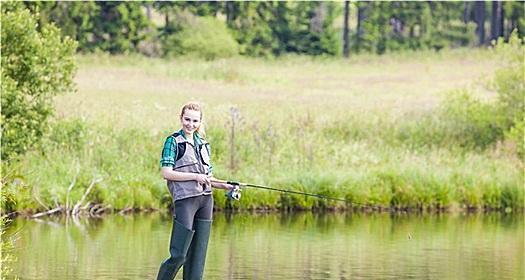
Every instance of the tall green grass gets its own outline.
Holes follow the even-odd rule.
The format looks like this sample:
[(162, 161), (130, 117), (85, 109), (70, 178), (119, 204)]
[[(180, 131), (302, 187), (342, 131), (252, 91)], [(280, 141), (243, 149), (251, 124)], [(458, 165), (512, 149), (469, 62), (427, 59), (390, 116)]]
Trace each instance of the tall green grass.
[[(524, 209), (523, 161), (516, 152), (518, 143), (507, 141), (507, 134), (519, 134), (518, 130), (504, 131), (493, 116), (502, 113), (493, 106), (496, 94), (480, 86), (486, 84), (486, 76), (498, 66), (497, 56), (487, 50), (456, 50), (436, 54), (425, 52), (387, 56), (359, 56), (347, 61), (342, 60), (287, 57), (277, 60), (235, 58), (215, 61), (146, 59), (142, 57), (81, 56), (77, 79), (78, 93), (57, 98), (57, 119), (40, 146), (9, 165), (3, 164), (5, 178), (4, 189), (15, 193), (16, 205), (6, 205), (16, 210), (29, 212), (40, 211), (80, 199), (94, 178), (102, 178), (85, 201), (116, 209), (167, 209), (172, 201), (159, 171), (159, 158), (164, 138), (178, 128), (179, 107), (186, 101), (196, 99), (203, 103), (208, 139), (212, 145), (212, 159), (216, 177), (347, 199), (348, 203), (246, 188), (240, 201), (227, 201), (220, 190), (215, 191), (216, 208), (255, 209), (314, 209), (361, 208), (377, 206), (405, 209)], [(230, 134), (235, 121), (235, 138)]]
[[(240, 201), (227, 201), (220, 189), (215, 192), (216, 208), (255, 209), (289, 209), (365, 208), (369, 206), (393, 207), (403, 209), (488, 208), (494, 209), (524, 208), (523, 165), (513, 153), (497, 148), (478, 150), (441, 142), (427, 145), (388, 139), (396, 137), (399, 128), (389, 130), (388, 120), (382, 126), (384, 131), (363, 119), (358, 126), (346, 129), (355, 131), (348, 136), (340, 123), (334, 123), (332, 127), (316, 123), (311, 130), (294, 129), (284, 126), (261, 126), (245, 125), (233, 140), (236, 157), (231, 161), (231, 137), (221, 127), (208, 129), (208, 138), (212, 145), (212, 155), (215, 177), (346, 199), (350, 202), (345, 203), (263, 190), (246, 188)], [(90, 124), (77, 120), (57, 122), (53, 130), (54, 136), (43, 144), (43, 152), (34, 152), (27, 155), (20, 161), (9, 166), (7, 172), (17, 174), (6, 187), (16, 188), (17, 210), (43, 210), (43, 206), (64, 205), (67, 199), (67, 190), (76, 175), (76, 182), (69, 195), (69, 201), (78, 201), (94, 177), (102, 177), (103, 181), (96, 186), (87, 198), (90, 203), (104, 205), (118, 210), (127, 208), (146, 209), (150, 208), (161, 209), (168, 208), (171, 202), (165, 183), (160, 176), (158, 162), (163, 139), (171, 132), (152, 133), (142, 129), (128, 129), (120, 130), (98, 124)], [(424, 122), (414, 131), (427, 129)]]

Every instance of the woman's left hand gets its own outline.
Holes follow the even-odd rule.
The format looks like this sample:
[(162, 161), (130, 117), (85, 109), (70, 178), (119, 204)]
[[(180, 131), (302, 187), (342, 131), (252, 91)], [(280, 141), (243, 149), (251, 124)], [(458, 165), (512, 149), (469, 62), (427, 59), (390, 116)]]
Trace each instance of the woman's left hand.
[(235, 186), (227, 183), (226, 181), (217, 179), (213, 177), (212, 176), (211, 181), (213, 187), (222, 189), (227, 190), (231, 190), (235, 188)]
[(235, 187), (234, 186), (226, 183), (224, 183), (222, 184), (224, 189), (227, 190), (231, 190)]

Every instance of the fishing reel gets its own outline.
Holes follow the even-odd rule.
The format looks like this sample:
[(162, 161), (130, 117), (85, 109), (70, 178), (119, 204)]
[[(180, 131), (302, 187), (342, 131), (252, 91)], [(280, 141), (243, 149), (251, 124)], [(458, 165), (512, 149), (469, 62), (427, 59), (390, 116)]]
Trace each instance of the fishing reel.
[(227, 198), (231, 200), (231, 199), (236, 200), (240, 200), (241, 196), (241, 190), (238, 182), (228, 182), (228, 184), (235, 186), (229, 191), (225, 194)]

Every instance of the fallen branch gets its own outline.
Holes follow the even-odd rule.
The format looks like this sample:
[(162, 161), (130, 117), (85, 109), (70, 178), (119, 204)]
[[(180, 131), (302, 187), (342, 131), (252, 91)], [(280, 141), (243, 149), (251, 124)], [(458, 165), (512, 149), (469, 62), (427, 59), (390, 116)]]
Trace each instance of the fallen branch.
[(97, 210), (101, 208), (101, 204), (96, 204), (90, 208), (89, 211), (90, 216), (94, 216)]
[(89, 201), (82, 207), (80, 207), (81, 210), (85, 210), (90, 209), (91, 206), (92, 208), (91, 202)]
[(86, 191), (82, 197), (76, 204), (73, 209), (71, 213), (73, 215), (77, 215), (79, 211), (80, 206), (81, 206), (91, 190), (96, 184), (102, 181), (102, 178), (93, 178), (89, 186)]
[(94, 212), (96, 216), (97, 215), (98, 215), (110, 209), (109, 207), (102, 207), (98, 209)]
[(75, 184), (80, 171), (80, 166), (78, 160), (76, 166), (77, 167), (77, 171), (74, 177), (67, 190), (66, 200), (66, 204), (65, 206), (66, 212), (69, 211), (69, 196), (70, 192), (74, 186)]
[(118, 212), (119, 215), (122, 215), (133, 210), (133, 208), (131, 207), (127, 207), (123, 209)]
[(57, 207), (59, 208), (56, 208), (49, 210), (45, 212), (42, 212), (32, 215), (31, 218), (36, 218), (48, 215), (50, 215), (57, 212), (61, 211), (64, 209), (61, 207)]

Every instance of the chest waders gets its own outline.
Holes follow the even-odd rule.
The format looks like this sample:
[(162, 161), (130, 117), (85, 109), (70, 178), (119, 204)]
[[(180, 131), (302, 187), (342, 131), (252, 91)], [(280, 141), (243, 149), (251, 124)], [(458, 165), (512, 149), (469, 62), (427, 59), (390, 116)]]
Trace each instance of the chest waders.
[[(157, 278), (159, 280), (173, 280), (181, 267), (184, 266), (183, 273), (183, 279), (187, 280), (202, 279), (204, 270), (206, 255), (212, 222), (211, 217), (212, 206), (207, 205), (210, 211), (209, 215), (210, 219), (204, 219), (197, 217), (193, 220), (192, 229), (188, 229), (188, 221), (181, 223), (174, 216), (170, 242), (170, 257), (161, 264)], [(175, 171), (204, 174), (209, 174), (209, 150), (206, 142), (202, 141), (198, 143), (195, 141), (195, 146), (189, 143), (180, 133), (171, 136), (175, 138), (177, 145), (177, 156), (174, 169)], [(168, 188), (176, 205), (178, 200), (180, 204), (174, 208), (185, 207), (184, 211), (197, 211), (203, 207), (200, 201), (209, 201), (213, 202), (211, 195), (211, 185), (202, 185), (197, 183), (197, 181), (168, 181)], [(209, 199), (202, 199), (204, 196), (210, 196)]]
[(211, 228), (212, 220), (195, 219), (194, 226), (194, 233), (193, 237), (187, 256), (186, 263), (184, 264), (183, 275), (183, 279), (188, 280), (199, 280), (203, 278), (203, 275), (208, 244)]
[(170, 251), (170, 257), (164, 261), (161, 265), (157, 276), (157, 280), (170, 280), (174, 279), (176, 274), (185, 262), (188, 251), (195, 231), (187, 229), (186, 227), (179, 223), (174, 218), (173, 223), (171, 235), (169, 253)]

